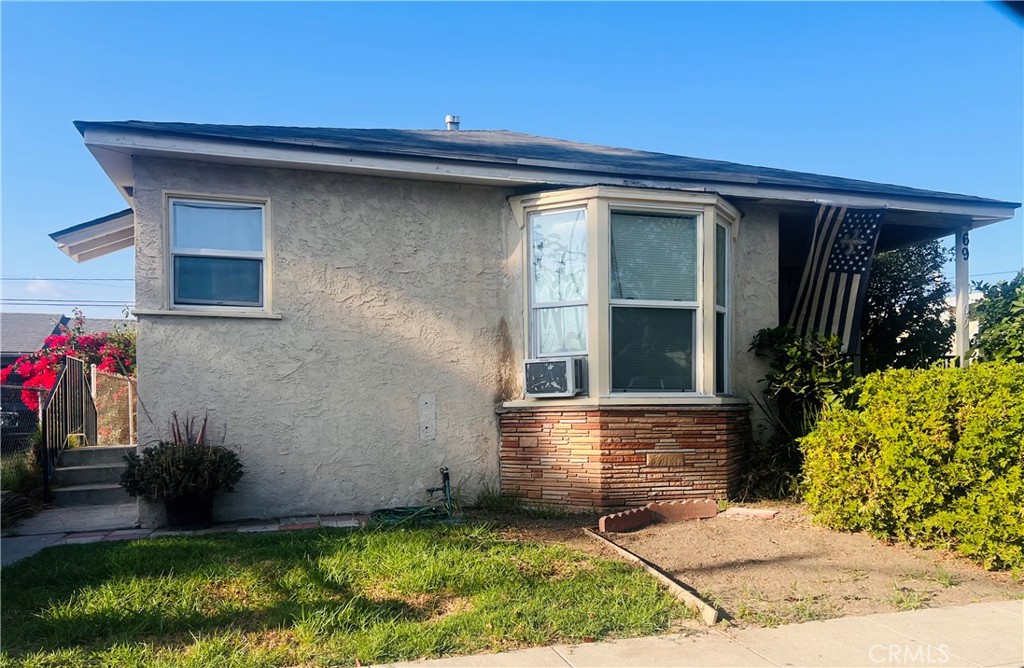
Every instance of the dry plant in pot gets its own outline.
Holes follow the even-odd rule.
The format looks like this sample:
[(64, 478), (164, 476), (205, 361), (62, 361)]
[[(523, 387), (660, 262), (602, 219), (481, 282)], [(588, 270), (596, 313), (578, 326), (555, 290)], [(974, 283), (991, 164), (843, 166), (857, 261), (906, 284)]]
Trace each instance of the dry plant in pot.
[(214, 497), (221, 491), (231, 492), (243, 473), (243, 468), (237, 453), (221, 445), (206, 444), (208, 415), (200, 422), (194, 417), (181, 420), (173, 412), (170, 427), (171, 439), (146, 448), (139, 454), (126, 455), (127, 467), (119, 482), (129, 495), (155, 502), (163, 502), (167, 515), (168, 526), (175, 528), (204, 528), (211, 526)]

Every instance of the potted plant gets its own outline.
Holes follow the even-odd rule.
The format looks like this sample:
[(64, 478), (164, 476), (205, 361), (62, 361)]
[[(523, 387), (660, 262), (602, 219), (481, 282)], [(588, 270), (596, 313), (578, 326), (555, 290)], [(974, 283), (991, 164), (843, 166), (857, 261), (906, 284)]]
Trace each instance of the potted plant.
[(225, 447), (206, 444), (206, 428), (208, 416), (204, 417), (197, 431), (195, 417), (179, 421), (177, 414), (171, 414), (171, 441), (160, 441), (154, 446), (145, 448), (140, 455), (133, 453), (125, 457), (128, 466), (121, 477), (120, 485), (132, 496), (143, 498), (153, 502), (163, 502), (166, 511), (168, 526), (175, 528), (204, 528), (212, 525), (212, 512), (215, 495), (222, 491), (232, 491), (244, 472), (237, 453)]

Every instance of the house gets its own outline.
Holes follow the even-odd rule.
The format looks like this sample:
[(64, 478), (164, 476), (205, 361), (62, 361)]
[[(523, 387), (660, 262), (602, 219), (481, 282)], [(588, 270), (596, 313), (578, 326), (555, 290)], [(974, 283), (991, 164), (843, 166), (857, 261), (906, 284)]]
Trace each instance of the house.
[[(787, 321), (797, 307), (807, 260), (817, 249), (823, 206), (885, 212), (871, 245), (881, 250), (953, 234), (965, 249), (969, 230), (1011, 218), (1019, 204), (965, 195), (552, 139), (507, 131), (465, 131), (449, 116), (447, 130), (387, 130), (235, 126), (130, 121), (76, 123), (88, 148), (128, 203), (127, 210), (50, 235), (76, 261), (135, 246), (139, 397), (153, 421), (141, 420), (140, 444), (160, 437), (171, 412), (209, 415), (240, 453), (248, 474), (218, 510), (220, 519), (352, 511), (423, 502), (440, 466), (449, 466), (459, 494), (468, 499), (490, 484), (544, 503), (575, 507), (617, 507), (659, 499), (726, 496), (738, 479), (752, 431), (750, 399), (766, 367), (746, 349), (757, 330)], [(868, 242), (849, 232), (843, 239), (852, 252)], [(958, 265), (961, 287), (966, 286), (966, 251)], [(828, 325), (842, 333), (854, 318)]]
[[(6, 368), (23, 355), (34, 352), (42, 348), (47, 337), (60, 333), (70, 320), (62, 314), (0, 312), (0, 368)], [(14, 372), (0, 392), (0, 419), (2, 423), (2, 446), (4, 451), (22, 449), (36, 426), (39, 417), (21, 401), (20, 377)]]

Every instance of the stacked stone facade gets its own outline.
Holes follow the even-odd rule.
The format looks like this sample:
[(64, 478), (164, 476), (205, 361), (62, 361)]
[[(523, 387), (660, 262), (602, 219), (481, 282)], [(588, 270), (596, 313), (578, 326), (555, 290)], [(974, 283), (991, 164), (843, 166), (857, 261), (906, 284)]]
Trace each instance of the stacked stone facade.
[(570, 508), (612, 508), (644, 505), (650, 502), (699, 498), (724, 498), (734, 491), (745, 463), (750, 440), (750, 408), (745, 405), (702, 406), (531, 407), (500, 409), (501, 443), (500, 447), (501, 490), (521, 496), (528, 501)]

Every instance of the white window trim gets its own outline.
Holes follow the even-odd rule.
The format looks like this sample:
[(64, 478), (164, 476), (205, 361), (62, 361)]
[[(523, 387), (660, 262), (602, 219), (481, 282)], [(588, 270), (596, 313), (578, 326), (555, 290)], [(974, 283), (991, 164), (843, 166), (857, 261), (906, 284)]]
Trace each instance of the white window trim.
[[(724, 314), (724, 320), (723, 345), (724, 349), (723, 364), (723, 383), (721, 392), (717, 390), (718, 380), (716, 367), (715, 390), (715, 395), (726, 395), (730, 393), (732, 388), (731, 376), (732, 338), (732, 296), (733, 268), (732, 257), (733, 233), (732, 224), (716, 219), (715, 228), (717, 245), (717, 229), (722, 228), (725, 232), (725, 246), (724, 261), (725, 265), (724, 280), (724, 305), (719, 305), (716, 298), (714, 306), (716, 314)], [(717, 264), (717, 253), (714, 260)]]
[[(165, 309), (169, 314), (188, 315), (192, 316), (261, 317), (280, 319), (279, 315), (273, 312), (272, 267), (272, 241), (271, 199), (224, 194), (216, 194), (174, 191), (163, 191), (164, 209), (164, 232)], [(262, 259), (261, 276), (262, 305), (208, 304), (180, 304), (175, 301), (175, 283), (174, 260), (175, 256), (198, 256), (255, 259)], [(179, 202), (203, 204), (216, 203), (231, 205), (256, 206), (262, 208), (262, 232), (263, 252), (196, 248), (179, 248), (174, 246), (172, 202)], [(144, 315), (157, 315), (159, 311), (146, 309), (137, 312)]]
[[(610, 186), (592, 186), (578, 189), (552, 191), (508, 198), (519, 229), (524, 250), (520, 255), (525, 278), (523, 343), (526, 356), (536, 349), (533, 341), (531, 241), (529, 237), (529, 214), (586, 207), (587, 213), (588, 247), (588, 352), (579, 354), (588, 357), (589, 396), (557, 401), (528, 398), (505, 403), (509, 405), (621, 405), (650, 403), (673, 404), (746, 403), (741, 399), (716, 393), (714, 319), (717, 307), (714, 297), (714, 234), (717, 224), (727, 228), (726, 365), (726, 393), (731, 389), (732, 325), (732, 252), (741, 214), (736, 208), (716, 194), (699, 191), (668, 191)], [(692, 392), (611, 392), (611, 306), (644, 306), (644, 301), (610, 299), (610, 216), (613, 211), (635, 211), (697, 216), (699, 265), (697, 293), (700, 298), (694, 302), (657, 302), (656, 307), (690, 308), (696, 310), (694, 343), (696, 390)]]
[[(585, 205), (575, 205), (539, 208), (524, 213), (525, 229), (525, 268), (527, 279), (526, 295), (527, 309), (525, 322), (527, 333), (526, 348), (528, 357), (536, 359), (563, 357), (579, 357), (588, 356), (591, 345), (588, 326), (587, 330), (587, 345), (583, 351), (568, 351), (541, 353), (538, 332), (538, 324), (533, 314), (538, 310), (568, 307), (586, 307), (588, 324), (590, 317), (590, 288), (589, 284), (591, 267), (591, 227), (589, 211)], [(585, 227), (587, 234), (587, 298), (583, 300), (574, 300), (559, 302), (534, 302), (533, 244), (531, 218), (535, 214), (562, 213), (582, 210), (585, 217)]]
[[(610, 292), (611, 260), (611, 216), (616, 213), (646, 213), (695, 218), (697, 258), (697, 272), (695, 288), (698, 299), (691, 301), (608, 299), (608, 320), (603, 333), (606, 338), (605, 346), (607, 361), (606, 378), (602, 378), (601, 396), (612, 397), (684, 397), (707, 396), (702, 390), (702, 380), (704, 372), (704, 350), (702, 345), (703, 315), (699, 297), (703, 294), (704, 234), (703, 220), (705, 209), (683, 206), (668, 207), (663, 204), (608, 200), (602, 203), (605, 224), (603, 231), (607, 240), (607, 249), (603, 263), (607, 268), (607, 280)], [(612, 309), (616, 306), (683, 309), (695, 311), (693, 338), (693, 390), (674, 391), (670, 392), (613, 390), (612, 385)]]

